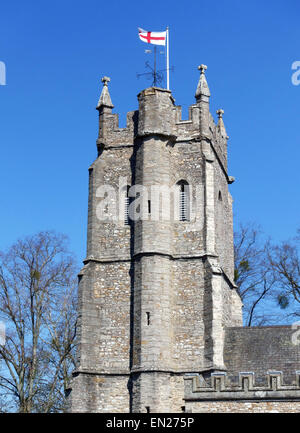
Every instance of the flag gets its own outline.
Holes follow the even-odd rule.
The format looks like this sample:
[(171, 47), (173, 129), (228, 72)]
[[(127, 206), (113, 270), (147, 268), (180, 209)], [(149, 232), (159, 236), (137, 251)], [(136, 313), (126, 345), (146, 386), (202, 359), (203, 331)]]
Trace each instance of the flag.
[(161, 32), (151, 32), (138, 28), (139, 36), (140, 40), (141, 40), (146, 43), (150, 43), (156, 45), (161, 45), (165, 46), (166, 44), (166, 35), (167, 31)]

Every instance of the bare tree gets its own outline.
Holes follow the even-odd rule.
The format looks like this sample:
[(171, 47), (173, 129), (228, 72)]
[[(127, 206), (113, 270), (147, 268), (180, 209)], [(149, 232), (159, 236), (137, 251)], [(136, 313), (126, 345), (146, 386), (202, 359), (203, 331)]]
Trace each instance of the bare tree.
[(269, 241), (263, 239), (261, 229), (254, 224), (249, 223), (244, 225), (240, 225), (239, 229), (234, 234), (235, 272), (235, 281), (239, 288), (239, 292), (243, 302), (244, 321), (246, 326), (261, 325), (270, 324), (276, 322), (274, 313), (268, 312), (268, 306), (274, 297), (274, 293), (276, 280), (268, 259), (268, 253), (270, 246)]
[(25, 412), (55, 412), (64, 410), (64, 391), (70, 372), (73, 367), (76, 324), (75, 304), (76, 300), (75, 264), (74, 259), (66, 247), (66, 237), (52, 232), (42, 232), (18, 241), (5, 253), (0, 253), (0, 320), (4, 322), (6, 327), (6, 344), (0, 347), (0, 401), (5, 401), (7, 407), (14, 411)]
[(270, 250), (268, 256), (270, 264), (272, 268), (280, 290), (277, 299), (279, 304), (282, 309), (288, 309), (289, 311), (288, 315), (299, 317), (300, 313), (299, 302), (300, 304), (300, 257), (299, 253), (300, 237), (300, 228), (298, 231), (298, 235), (289, 241), (282, 242), (281, 244), (273, 246)]

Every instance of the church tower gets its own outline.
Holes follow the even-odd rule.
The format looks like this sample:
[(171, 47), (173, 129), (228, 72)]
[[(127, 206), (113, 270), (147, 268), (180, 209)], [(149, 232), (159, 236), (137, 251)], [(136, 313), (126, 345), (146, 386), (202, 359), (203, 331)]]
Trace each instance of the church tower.
[(205, 74), (206, 66), (201, 64), (199, 81), (196, 91), (194, 104), (189, 107), (189, 120), (181, 120), (181, 106), (176, 106), (170, 90), (154, 87), (146, 88), (138, 94), (139, 109), (127, 114), (127, 128), (118, 128), (118, 114), (112, 113), (113, 106), (108, 88), (109, 77), (103, 77), (103, 88), (97, 107), (99, 114), (98, 157), (89, 169), (89, 186), (87, 256), (79, 276), (79, 310), (77, 366), (71, 386), (70, 410), (74, 412), (182, 412), (185, 406), (184, 378), (201, 373), (206, 377), (227, 372), (224, 360), (224, 335), (226, 327), (236, 327), (242, 324), (241, 302), (234, 283), (232, 199), (227, 186), (235, 180), (227, 172), (227, 136), (223, 120), (223, 110), (217, 110), (218, 120), (215, 124), (209, 109), (210, 93)]

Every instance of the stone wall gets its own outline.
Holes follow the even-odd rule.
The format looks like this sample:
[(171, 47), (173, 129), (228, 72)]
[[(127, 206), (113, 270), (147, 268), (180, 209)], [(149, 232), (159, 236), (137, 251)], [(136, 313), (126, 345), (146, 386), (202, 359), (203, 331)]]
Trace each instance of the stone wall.
[(267, 401), (259, 400), (255, 402), (240, 401), (226, 401), (228, 402), (221, 401), (199, 402), (195, 402), (186, 404), (186, 411), (196, 413), (300, 413), (300, 401)]
[(174, 260), (172, 264), (174, 280), (173, 285), (173, 314), (172, 318), (173, 322), (173, 363), (175, 370), (188, 371), (197, 371), (204, 368), (204, 342), (205, 338), (204, 319), (205, 310), (204, 299), (204, 270), (202, 260), (196, 259), (185, 259), (183, 260)]
[(130, 334), (130, 299), (131, 295), (130, 270), (130, 262), (99, 263), (90, 261), (84, 268), (79, 287), (79, 307), (80, 311), (78, 327), (78, 370), (113, 373), (129, 372)]
[(130, 388), (129, 375), (119, 375), (115, 376), (111, 375), (81, 374), (75, 373), (71, 385), (72, 389), (69, 402), (70, 412), (76, 413), (81, 412), (88, 412), (93, 413), (97, 412), (110, 413), (126, 413), (130, 412)]
[(233, 248), (232, 212), (232, 201), (228, 191), (228, 182), (225, 174), (219, 161), (215, 158), (214, 165), (214, 187), (215, 223), (216, 242), (215, 249), (216, 252), (219, 257), (219, 264), (233, 283), (233, 271), (234, 267)]
[(134, 265), (134, 285), (133, 336), (133, 351), (132, 368), (134, 371), (141, 370), (170, 370), (172, 362), (171, 356), (172, 350), (172, 321), (171, 317), (172, 313), (171, 305), (172, 301), (172, 294), (170, 291), (170, 258), (156, 255), (142, 256), (136, 259)]
[[(131, 185), (132, 177), (130, 163), (133, 151), (133, 147), (116, 147), (116, 148), (104, 151), (90, 167), (89, 198), (88, 221), (87, 258), (106, 259), (130, 259), (130, 239), (131, 235), (129, 226), (124, 225), (124, 204), (119, 215), (119, 206), (122, 205), (119, 200), (119, 189), (124, 188), (123, 182), (127, 179), (127, 184)], [(102, 209), (102, 203), (105, 198), (105, 185), (113, 189), (116, 198), (109, 203), (109, 208), (103, 211), (110, 216), (114, 216), (118, 219), (112, 220), (100, 220), (100, 213)]]
[(175, 222), (173, 226), (173, 254), (177, 256), (198, 256), (203, 255), (205, 249), (204, 240), (204, 227), (205, 223), (204, 214), (205, 180), (204, 165), (201, 143), (197, 142), (184, 141), (175, 144), (170, 153), (171, 175), (171, 184), (174, 185), (179, 181), (186, 181), (189, 185), (191, 196), (191, 222)]

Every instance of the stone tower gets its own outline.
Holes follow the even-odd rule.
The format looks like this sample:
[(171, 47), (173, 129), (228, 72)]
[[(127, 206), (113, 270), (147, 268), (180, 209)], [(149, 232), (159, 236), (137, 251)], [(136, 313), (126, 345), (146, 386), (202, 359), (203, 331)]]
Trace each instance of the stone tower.
[(209, 110), (210, 91), (205, 76), (206, 65), (201, 65), (199, 82), (196, 91), (194, 104), (189, 107), (189, 120), (181, 120), (181, 106), (176, 106), (170, 90), (154, 87), (144, 89), (138, 96), (139, 110), (127, 113), (127, 128), (118, 128), (118, 115), (112, 113), (113, 106), (108, 89), (109, 77), (102, 78), (104, 85), (97, 107), (99, 114), (98, 157), (89, 169), (89, 190), (87, 256), (79, 276), (79, 320), (77, 368), (74, 374), (70, 399), (71, 412), (181, 412), (185, 409), (184, 378), (200, 373), (207, 378), (226, 372), (224, 360), (224, 337), (226, 328), (242, 326), (241, 302), (233, 280), (234, 261), (233, 252), (232, 199), (227, 186), (235, 180), (227, 172), (227, 136), (223, 120), (223, 110), (218, 110), (218, 121), (216, 125)]

